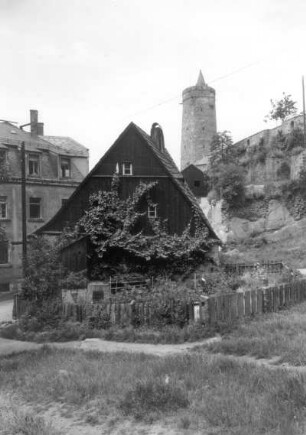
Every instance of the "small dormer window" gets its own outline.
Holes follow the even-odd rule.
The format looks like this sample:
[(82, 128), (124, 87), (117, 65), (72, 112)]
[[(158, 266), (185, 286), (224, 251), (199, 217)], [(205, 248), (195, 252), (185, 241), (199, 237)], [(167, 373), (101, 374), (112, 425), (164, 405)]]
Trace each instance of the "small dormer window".
[(70, 178), (71, 174), (71, 169), (70, 158), (65, 157), (61, 157), (60, 160), (60, 168), (61, 178)]
[(155, 205), (149, 205), (148, 208), (148, 217), (151, 219), (153, 219), (157, 217), (157, 206)]
[(133, 171), (132, 164), (131, 162), (124, 162), (122, 165), (122, 174), (125, 175), (133, 175)]
[(28, 158), (28, 175), (31, 176), (39, 176), (40, 174), (40, 159), (38, 154), (34, 153), (29, 153)]

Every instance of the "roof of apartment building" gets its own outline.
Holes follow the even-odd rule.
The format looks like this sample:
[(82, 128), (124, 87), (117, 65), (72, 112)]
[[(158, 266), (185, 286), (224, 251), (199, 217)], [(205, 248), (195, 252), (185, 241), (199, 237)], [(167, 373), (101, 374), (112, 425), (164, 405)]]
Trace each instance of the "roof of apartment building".
[[(27, 151), (33, 151), (48, 150), (57, 154), (72, 156), (89, 158), (89, 153), (88, 149), (70, 137), (58, 136), (47, 136), (35, 134), (20, 128), (12, 122), (2, 120), (4, 121), (0, 121), (0, 146), (1, 148), (9, 146), (20, 146), (23, 141), (25, 144)], [(44, 125), (41, 122), (40, 125)]]

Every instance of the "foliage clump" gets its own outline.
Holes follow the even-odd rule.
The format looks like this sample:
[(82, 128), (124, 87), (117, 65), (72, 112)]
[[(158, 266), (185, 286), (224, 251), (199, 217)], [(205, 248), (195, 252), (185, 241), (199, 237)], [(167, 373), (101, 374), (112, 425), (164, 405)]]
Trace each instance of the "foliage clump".
[(230, 209), (231, 208), (240, 207), (244, 202), (245, 197), (244, 182), (245, 175), (243, 170), (239, 164), (240, 149), (237, 154), (232, 139), (229, 132), (225, 131), (217, 134), (213, 139), (211, 146), (210, 168), (209, 172), (210, 180), (212, 188), (208, 196), (212, 200), (224, 199)]
[(28, 251), (26, 269), (26, 275), (23, 281), (22, 288), (22, 297), (29, 300), (33, 300), (40, 302), (49, 299), (55, 298), (59, 296), (59, 282), (62, 276), (62, 270), (59, 258), (57, 247), (50, 242), (47, 238), (40, 236), (33, 236), (31, 240)]
[(283, 96), (281, 99), (277, 100), (270, 100), (272, 107), (270, 111), (266, 117), (265, 116), (265, 121), (269, 120), (273, 120), (277, 121), (279, 120), (283, 122), (286, 119), (291, 115), (295, 115), (297, 112), (296, 102), (294, 101), (293, 100), (291, 95), (284, 92), (283, 91)]
[(207, 252), (216, 241), (211, 239), (208, 228), (204, 225), (198, 211), (194, 208), (194, 214), (190, 223), (181, 234), (168, 234), (167, 221), (163, 221), (159, 218), (148, 218), (147, 213), (148, 206), (156, 206), (150, 195), (158, 183), (140, 183), (131, 196), (126, 199), (121, 199), (119, 193), (119, 179), (115, 174), (111, 190), (96, 193), (91, 196), (89, 208), (79, 222), (78, 227), (80, 232), (88, 236), (95, 252), (97, 259), (96, 263), (101, 266), (107, 264), (114, 267), (120, 265), (128, 270), (132, 268), (137, 271), (139, 268), (145, 270), (149, 269), (178, 268), (182, 271), (192, 263), (204, 259)]

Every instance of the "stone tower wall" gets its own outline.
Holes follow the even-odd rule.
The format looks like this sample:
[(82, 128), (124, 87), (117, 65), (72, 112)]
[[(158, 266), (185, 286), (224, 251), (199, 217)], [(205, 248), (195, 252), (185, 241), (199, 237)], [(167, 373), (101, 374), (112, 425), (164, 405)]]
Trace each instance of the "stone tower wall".
[(210, 156), (210, 145), (213, 137), (217, 131), (216, 117), (215, 100), (215, 89), (206, 86), (196, 86), (188, 88), (183, 91), (183, 107), (182, 130), (181, 153), (181, 171), (190, 164), (195, 164), (206, 156)]

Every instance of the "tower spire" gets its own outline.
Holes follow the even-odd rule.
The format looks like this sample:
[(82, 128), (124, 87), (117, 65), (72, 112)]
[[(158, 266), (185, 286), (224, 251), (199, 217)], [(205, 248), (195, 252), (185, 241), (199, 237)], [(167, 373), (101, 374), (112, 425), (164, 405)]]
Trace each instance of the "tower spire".
[(206, 85), (203, 75), (201, 70), (200, 70), (198, 78), (196, 85), (198, 87), (205, 87)]

